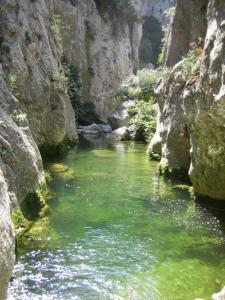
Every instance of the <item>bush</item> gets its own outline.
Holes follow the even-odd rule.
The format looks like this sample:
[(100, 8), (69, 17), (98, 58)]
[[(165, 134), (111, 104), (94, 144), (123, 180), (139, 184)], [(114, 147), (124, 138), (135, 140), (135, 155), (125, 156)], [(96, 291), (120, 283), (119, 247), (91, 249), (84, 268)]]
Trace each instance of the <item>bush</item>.
[(65, 57), (64, 57), (62, 61), (65, 76), (67, 79), (67, 91), (70, 97), (71, 101), (71, 103), (75, 111), (76, 117), (76, 119), (79, 124), (84, 125), (98, 120), (98, 118), (95, 112), (95, 109), (94, 104), (86, 99), (82, 91), (82, 84), (81, 86), (79, 71), (77, 67), (73, 65), (68, 63)]
[(129, 110), (129, 114), (131, 115), (130, 125), (129, 129), (131, 138), (135, 140), (148, 141), (151, 139), (154, 133), (156, 126), (156, 119), (157, 113), (156, 109), (154, 105), (154, 100), (152, 97), (151, 101), (147, 102), (146, 102), (142, 100), (138, 101), (135, 107)]
[(187, 55), (186, 57), (183, 57), (182, 72), (182, 77), (184, 81), (186, 81), (193, 76), (198, 75), (200, 68), (200, 60), (198, 56), (197, 55), (196, 50), (190, 50)]
[(132, 99), (149, 101), (150, 97), (155, 97), (155, 93), (154, 91), (157, 81), (162, 77), (166, 77), (169, 75), (170, 69), (165, 67), (163, 68), (159, 68), (155, 70), (144, 69), (139, 71), (138, 72), (136, 76), (132, 75), (125, 80), (121, 85), (119, 91), (119, 95), (122, 99), (127, 100)]
[(135, 140), (149, 141), (152, 137), (154, 133), (156, 127), (156, 123), (157, 111), (155, 103), (156, 103), (156, 96), (154, 91), (157, 81), (162, 77), (168, 77), (170, 70), (167, 68), (159, 68), (155, 70), (144, 69), (138, 72), (137, 76), (133, 75), (127, 78), (122, 84), (119, 91), (119, 95), (122, 100), (129, 100), (131, 99), (136, 100), (136, 104), (134, 108), (130, 108), (128, 112), (131, 115), (130, 126), (129, 128), (131, 137)]

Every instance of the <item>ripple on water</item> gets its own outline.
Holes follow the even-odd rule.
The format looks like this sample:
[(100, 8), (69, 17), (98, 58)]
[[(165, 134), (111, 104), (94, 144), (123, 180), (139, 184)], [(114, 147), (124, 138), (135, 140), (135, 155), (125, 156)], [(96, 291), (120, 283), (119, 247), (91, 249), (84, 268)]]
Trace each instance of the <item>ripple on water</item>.
[(96, 141), (95, 149), (91, 144), (82, 144), (77, 152), (71, 150), (65, 160), (55, 163), (67, 166), (75, 178), (61, 176), (59, 172), (55, 174), (52, 186), (58, 197), (57, 201), (50, 203), (53, 209), (50, 225), (51, 229), (57, 236), (57, 248), (53, 250), (36, 250), (19, 257), (8, 293), (8, 300), (64, 299), (95, 300), (188, 300), (196, 298), (209, 299), (209, 295), (220, 288), (225, 279), (225, 259), (224, 234), (221, 230), (220, 221), (207, 210), (193, 201), (187, 191), (174, 189), (172, 181), (165, 181), (157, 176), (157, 165), (148, 161), (144, 156), (145, 149), (143, 145), (123, 144), (109, 145)]

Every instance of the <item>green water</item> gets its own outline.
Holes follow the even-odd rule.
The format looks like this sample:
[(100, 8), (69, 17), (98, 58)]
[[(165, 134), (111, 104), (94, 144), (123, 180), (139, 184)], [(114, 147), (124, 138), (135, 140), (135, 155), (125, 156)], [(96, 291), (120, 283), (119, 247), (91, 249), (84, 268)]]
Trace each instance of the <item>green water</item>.
[(52, 208), (50, 227), (52, 234), (49, 238), (49, 249), (34, 249), (19, 257), (9, 289), (9, 299), (40, 299), (123, 300), (191, 300), (197, 298), (209, 299), (212, 293), (218, 291), (225, 282), (225, 259), (224, 234), (219, 220), (207, 210), (194, 202), (187, 191), (175, 188), (176, 183), (160, 179), (157, 175), (157, 163), (149, 162), (145, 156), (145, 146), (140, 144), (126, 143), (111, 144), (97, 139), (94, 143), (84, 142), (76, 149), (71, 149), (66, 158), (57, 162), (64, 165), (64, 167), (49, 163), (48, 168), (55, 171), (51, 185), (57, 196), (50, 204)]

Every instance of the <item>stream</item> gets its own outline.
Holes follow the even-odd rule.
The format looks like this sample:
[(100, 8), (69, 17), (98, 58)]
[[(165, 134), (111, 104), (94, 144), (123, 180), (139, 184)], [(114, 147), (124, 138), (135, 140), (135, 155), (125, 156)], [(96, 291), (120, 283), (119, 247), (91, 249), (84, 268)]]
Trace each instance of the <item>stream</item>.
[(194, 300), (195, 298), (210, 299), (211, 294), (219, 290), (225, 283), (225, 235), (223, 229), (223, 220), (210, 210), (195, 202), (187, 190), (175, 187), (181, 183), (162, 179), (157, 174), (157, 163), (148, 160), (145, 155), (146, 145), (136, 143), (114, 143), (101, 139), (83, 141), (78, 147), (70, 150), (65, 158), (48, 163), (47, 167), (53, 174), (53, 179), (50, 184), (56, 195), (55, 200), (48, 201), (52, 211), (49, 227), (51, 233), (47, 246), (27, 251), (19, 256), (8, 292), (8, 300), (48, 299), (79, 300)]

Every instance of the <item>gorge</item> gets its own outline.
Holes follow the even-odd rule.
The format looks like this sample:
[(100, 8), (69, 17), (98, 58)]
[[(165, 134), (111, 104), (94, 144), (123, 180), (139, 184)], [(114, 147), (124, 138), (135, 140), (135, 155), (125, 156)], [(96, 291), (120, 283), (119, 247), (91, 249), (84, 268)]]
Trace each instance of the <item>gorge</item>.
[[(149, 155), (160, 157), (160, 172), (167, 176), (189, 175), (196, 196), (213, 204), (225, 199), (225, 21), (225, 0), (179, 0), (175, 1), (165, 0), (153, 1), (149, 0), (113, 0), (108, 2), (101, 0), (0, 0), (0, 146), (1, 150), (0, 169), (0, 299), (5, 299), (15, 260), (15, 221), (22, 217), (18, 213), (26, 203), (32, 200), (38, 208), (44, 208), (43, 192), (45, 193), (47, 177), (43, 164), (48, 162), (49, 157), (55, 159), (59, 153), (66, 149), (78, 144), (78, 125), (88, 125), (93, 122), (107, 124), (109, 115), (121, 104), (120, 86), (129, 76), (138, 75), (131, 80), (140, 80), (139, 66), (149, 68), (149, 64), (158, 65), (157, 57), (162, 45), (163, 27), (168, 28), (163, 44), (162, 59), (166, 75), (158, 81), (154, 94), (158, 113), (156, 131), (149, 145)], [(221, 234), (216, 226), (212, 225), (215, 230), (215, 241), (209, 241), (209, 245), (215, 242), (217, 249)], [(131, 185), (140, 184), (140, 188), (148, 188), (140, 183), (135, 175)], [(148, 299), (149, 295), (141, 294), (130, 299)], [(164, 12), (169, 10), (174, 14), (169, 26), (170, 19)], [(30, 226), (34, 221), (29, 217), (30, 211), (26, 211)], [(222, 265), (223, 251), (216, 249), (220, 256)], [(137, 155), (132, 163), (136, 166), (136, 160), (143, 160)], [(129, 299), (130, 295), (122, 295), (120, 299)], [(142, 85), (141, 98), (146, 96)], [(152, 174), (151, 168), (144, 167), (146, 177), (146, 169)], [(210, 217), (210, 224), (218, 221)], [(117, 151), (117, 155), (123, 155), (124, 151)], [(151, 50), (152, 55), (148, 62), (148, 54)], [(202, 241), (204, 250), (208, 243)], [(169, 195), (161, 198), (166, 202)], [(137, 96), (132, 89), (132, 98)], [(107, 295), (101, 299), (112, 299)], [(78, 214), (74, 214), (74, 218), (79, 219)], [(131, 82), (132, 87), (140, 88)], [(78, 299), (91, 299), (84, 296)], [(151, 70), (155, 75), (158, 70)], [(214, 291), (209, 287), (209, 294)], [(154, 103), (152, 114), (156, 108)], [(146, 217), (147, 212), (140, 215)], [(151, 25), (154, 31), (151, 35)], [(147, 60), (142, 59), (147, 54)], [(88, 159), (92, 160), (85, 151)], [(154, 221), (150, 226), (155, 227)], [(157, 299), (153, 292), (153, 299)]]

